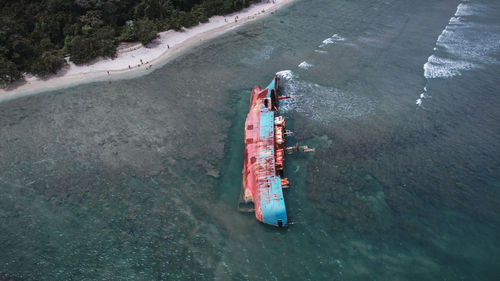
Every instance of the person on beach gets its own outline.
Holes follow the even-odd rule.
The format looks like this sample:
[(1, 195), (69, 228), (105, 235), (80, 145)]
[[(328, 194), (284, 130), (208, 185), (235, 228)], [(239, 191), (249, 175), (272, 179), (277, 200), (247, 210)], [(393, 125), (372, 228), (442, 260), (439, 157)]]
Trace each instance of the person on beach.
[(167, 47), (169, 50), (170, 47), (167, 43)]
[(128, 65), (128, 68), (131, 69), (131, 67), (132, 66)]

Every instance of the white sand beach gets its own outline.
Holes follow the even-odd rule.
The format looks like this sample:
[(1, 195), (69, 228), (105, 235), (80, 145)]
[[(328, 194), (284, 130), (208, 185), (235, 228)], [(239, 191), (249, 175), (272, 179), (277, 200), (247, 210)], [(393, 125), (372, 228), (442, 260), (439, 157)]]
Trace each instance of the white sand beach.
[(267, 0), (255, 4), (241, 11), (224, 16), (215, 16), (210, 18), (208, 22), (180, 31), (169, 30), (160, 33), (158, 38), (146, 47), (139, 43), (135, 44), (119, 45), (115, 58), (100, 58), (90, 63), (82, 65), (76, 65), (70, 62), (56, 74), (46, 78), (42, 78), (26, 75), (22, 81), (17, 82), (5, 89), (0, 89), (0, 100), (8, 99), (32, 93), (57, 89), (83, 83), (117, 78), (119, 74), (137, 71), (150, 71), (159, 66), (169, 58), (176, 54), (205, 40), (213, 38), (225, 32), (250, 21), (273, 13), (280, 7), (294, 0)]

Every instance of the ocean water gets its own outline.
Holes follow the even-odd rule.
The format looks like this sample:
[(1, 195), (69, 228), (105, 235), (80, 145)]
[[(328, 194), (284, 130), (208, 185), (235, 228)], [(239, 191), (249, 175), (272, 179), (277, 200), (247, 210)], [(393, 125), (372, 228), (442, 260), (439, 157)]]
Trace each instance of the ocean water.
[[(0, 103), (0, 280), (500, 280), (500, 94), (500, 2), (483, 0), (363, 1), (299, 0), (267, 18), (251, 23), (192, 49), (148, 75), (133, 79), (93, 83), (16, 99)], [(235, 211), (240, 190), (243, 153), (243, 125), (248, 108), (250, 91), (255, 84), (267, 85), (277, 72), (281, 77), (282, 93), (295, 96), (280, 105), (289, 127), (296, 133), (287, 142), (306, 144), (317, 149), (316, 153), (288, 155), (285, 173), (293, 186), (284, 193), (289, 215), (297, 223), (283, 230), (263, 225), (252, 216)]]

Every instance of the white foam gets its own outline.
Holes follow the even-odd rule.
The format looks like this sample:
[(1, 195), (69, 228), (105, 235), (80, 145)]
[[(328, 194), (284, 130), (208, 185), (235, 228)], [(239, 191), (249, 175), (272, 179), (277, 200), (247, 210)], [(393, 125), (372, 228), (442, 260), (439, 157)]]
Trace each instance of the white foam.
[(449, 21), (449, 24), (460, 24), (461, 22), (461, 18), (459, 17), (451, 17)]
[(458, 5), (454, 16), (450, 18), (449, 22), (438, 37), (434, 48), (434, 52), (429, 58), (427, 62), (424, 66), (424, 76), (427, 78), (446, 78), (461, 75), (462, 71), (479, 67), (483, 65), (495, 63), (500, 63), (500, 59), (496, 55), (500, 50), (500, 34), (498, 26), (488, 25), (469, 17), (471, 16), (482, 17), (487, 7), (481, 4), (469, 2), (463, 2)]
[(456, 9), (455, 15), (456, 17), (463, 16), (469, 16), (473, 15), (473, 10), (469, 4), (462, 2), (457, 7), (457, 11)]
[(307, 70), (308, 69), (312, 67), (313, 67), (313, 65), (309, 63), (308, 63), (305, 61), (301, 62), (298, 66), (299, 68)]
[(453, 32), (453, 31), (448, 30), (448, 26), (446, 26), (444, 30), (442, 32), (438, 37), (436, 42), (436, 46), (440, 46), (447, 47), (441, 43), (444, 43), (447, 39), (445, 38), (450, 38), (452, 36)]
[(330, 44), (333, 44), (337, 42), (345, 41), (345, 38), (337, 34), (335, 34), (330, 37), (324, 40), (323, 40), (321, 45), (319, 45), (319, 48), (322, 48)]
[(280, 78), (287, 80), (291, 80), (295, 77), (292, 71), (290, 70), (283, 70), (276, 73)]
[(474, 67), (474, 63), (452, 59), (442, 58), (435, 55), (431, 55), (428, 60), (428, 62), (424, 64), (423, 69), (424, 67), (424, 76), (429, 79), (436, 78), (447, 78), (461, 75), (461, 71), (470, 69)]
[(291, 95), (295, 98), (284, 100), (280, 102), (280, 111), (285, 112), (294, 112), (299, 113), (309, 118), (323, 122), (328, 122), (339, 118), (346, 119), (357, 118), (372, 113), (374, 109), (373, 101), (366, 97), (343, 92), (339, 89), (323, 86), (310, 82), (302, 80), (298, 75), (289, 70), (286, 70), (276, 73), (286, 81), (280, 84), (285, 95)]
[(344, 40), (346, 39), (341, 36), (337, 34), (335, 34), (330, 38), (336, 41), (346, 41)]
[[(491, 17), (488, 13), (496, 15), (490, 11), (492, 6), (470, 1), (462, 1), (457, 7), (455, 14), (450, 19), (447, 25), (438, 37), (433, 50), (427, 61), (423, 66), (425, 78), (429, 79), (444, 78), (448, 78), (461, 75), (465, 71), (476, 68), (480, 68), (489, 64), (500, 64), (500, 58), (497, 57), (500, 50), (500, 26), (493, 24), (486, 24), (492, 20), (484, 20), (484, 18)], [(426, 86), (424, 92), (420, 94), (420, 98), (416, 100), (416, 105), (421, 105), (424, 98), (428, 98)]]
[(423, 87), (423, 91), (419, 96), (419, 97), (415, 102), (416, 105), (418, 106), (422, 106), (423, 100), (432, 97), (428, 95), (427, 90), (427, 86), (425, 86)]
[(328, 52), (324, 50), (315, 50), (316, 53), (327, 54)]

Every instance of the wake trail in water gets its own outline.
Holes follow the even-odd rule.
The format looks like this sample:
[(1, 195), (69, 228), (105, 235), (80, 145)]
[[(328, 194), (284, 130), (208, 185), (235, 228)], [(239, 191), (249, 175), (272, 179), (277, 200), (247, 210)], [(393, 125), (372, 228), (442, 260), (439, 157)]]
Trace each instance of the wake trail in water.
[(438, 37), (433, 52), (423, 66), (424, 76), (427, 80), (426, 85), (416, 102), (416, 106), (421, 106), (424, 99), (430, 97), (427, 90), (430, 80), (439, 78), (444, 79), (462, 75), (463, 71), (479, 68), (489, 64), (499, 64), (500, 62), (497, 56), (500, 51), (500, 25), (488, 23), (497, 21), (488, 21), (488, 18), (492, 18), (497, 16), (498, 8), (488, 4), (479, 3), (478, 1), (463, 1), (457, 7), (455, 14), (450, 19), (447, 25)]

